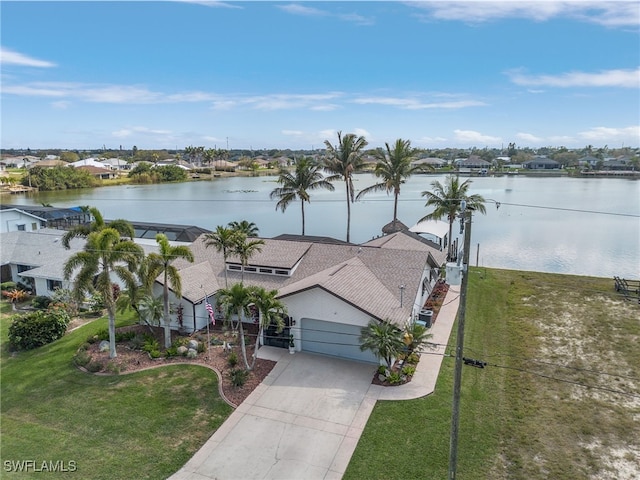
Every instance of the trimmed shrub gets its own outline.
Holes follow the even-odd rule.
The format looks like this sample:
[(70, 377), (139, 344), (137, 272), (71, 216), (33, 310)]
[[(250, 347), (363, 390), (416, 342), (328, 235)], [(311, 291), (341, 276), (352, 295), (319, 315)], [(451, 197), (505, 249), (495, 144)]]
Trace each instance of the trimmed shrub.
[(236, 366), (238, 362), (238, 358), (236, 353), (235, 352), (231, 352), (228, 357), (227, 362), (229, 366), (233, 368), (234, 367)]
[(31, 304), (32, 307), (41, 310), (47, 309), (47, 308), (51, 302), (51, 298), (44, 296), (37, 296), (32, 299)]
[(90, 362), (91, 358), (87, 351), (85, 350), (79, 350), (74, 357), (73, 360), (76, 365), (84, 367), (85, 366)]
[(416, 368), (414, 365), (405, 365), (402, 369), (402, 374), (406, 375), (407, 376), (413, 376), (415, 372)]
[(37, 348), (52, 342), (60, 338), (65, 334), (69, 319), (65, 312), (54, 312), (36, 311), (21, 315), (15, 316), (9, 328), (9, 341), (13, 348), (27, 350)]
[(232, 384), (237, 387), (244, 385), (248, 377), (249, 372), (245, 370), (241, 369), (235, 369), (229, 373)]

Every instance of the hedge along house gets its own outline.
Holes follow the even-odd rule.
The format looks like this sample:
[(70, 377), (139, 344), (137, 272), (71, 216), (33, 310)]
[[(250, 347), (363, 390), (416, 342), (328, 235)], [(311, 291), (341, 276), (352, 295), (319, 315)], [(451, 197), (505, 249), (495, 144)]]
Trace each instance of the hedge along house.
[[(368, 362), (378, 363), (370, 351), (361, 352), (359, 346), (360, 330), (372, 319), (392, 322), (400, 327), (417, 316), (438, 277), (440, 268), (445, 262), (444, 254), (412, 234), (397, 232), (360, 245), (315, 241), (313, 237), (299, 237), (289, 236), (285, 239), (266, 239), (261, 251), (249, 259), (249, 264), (243, 267), (238, 258), (230, 256), (225, 264), (222, 254), (211, 248), (205, 248), (204, 237), (199, 238), (190, 246), (195, 258), (194, 264), (178, 259), (174, 264), (179, 270), (182, 283), (182, 298), (177, 298), (171, 291), (172, 315), (172, 327), (189, 332), (206, 328), (209, 318), (205, 306), (205, 298), (212, 304), (218, 316), (216, 322), (223, 321), (215, 295), (218, 290), (225, 287), (225, 269), (230, 286), (244, 278), (244, 285), (254, 285), (278, 291), (278, 296), (288, 308), (287, 327), (279, 334), (272, 329), (267, 329), (262, 344), (287, 347), (289, 335), (293, 335), (296, 349)], [(159, 295), (162, 290), (161, 279), (157, 279), (154, 294)], [(252, 323), (258, 319), (244, 318), (243, 322)]]

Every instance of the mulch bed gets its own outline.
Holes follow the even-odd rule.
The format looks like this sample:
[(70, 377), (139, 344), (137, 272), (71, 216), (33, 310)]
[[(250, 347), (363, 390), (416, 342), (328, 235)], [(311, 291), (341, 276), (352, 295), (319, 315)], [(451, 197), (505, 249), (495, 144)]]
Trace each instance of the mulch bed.
[[(245, 369), (239, 344), (230, 350), (236, 353), (238, 361), (236, 367), (231, 367), (228, 361), (230, 353), (226, 352), (221, 345), (211, 345), (208, 351), (198, 353), (197, 357), (192, 359), (185, 356), (172, 356), (167, 358), (163, 355), (156, 359), (152, 359), (147, 352), (131, 349), (131, 342), (117, 342), (116, 347), (117, 357), (109, 359), (109, 352), (99, 352), (99, 340), (89, 345), (86, 351), (92, 364), (103, 366), (95, 371), (91, 367), (92, 373), (103, 374), (125, 374), (172, 364), (191, 364), (202, 365), (216, 370), (219, 374), (220, 394), (234, 407), (241, 404), (272, 370), (277, 362), (258, 358), (253, 369), (249, 373), (244, 384), (240, 386), (233, 386), (230, 377), (230, 371), (238, 369)], [(153, 335), (158, 341), (160, 345), (164, 345), (164, 330), (159, 327), (149, 327), (142, 324), (117, 329), (117, 332), (133, 331), (142, 335)], [(229, 333), (217, 326), (209, 331), (209, 338), (235, 343), (230, 331)], [(182, 337), (207, 342), (207, 331)], [(245, 326), (245, 334), (255, 339), (256, 328)], [(247, 358), (251, 364), (253, 349), (253, 341), (251, 346), (247, 345)], [(178, 332), (172, 331), (172, 342), (180, 337)]]

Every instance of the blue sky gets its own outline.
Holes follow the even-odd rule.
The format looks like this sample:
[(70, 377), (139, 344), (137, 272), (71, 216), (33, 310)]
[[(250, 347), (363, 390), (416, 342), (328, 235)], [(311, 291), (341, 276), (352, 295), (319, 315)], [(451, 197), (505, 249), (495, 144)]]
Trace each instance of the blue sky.
[(61, 2), (1, 1), (1, 148), (128, 148), (154, 149), (204, 145), (208, 148), (297, 149), (323, 148), (324, 139), (335, 143), (337, 130), (364, 135), (372, 148), (403, 137), (419, 148), (520, 146), (617, 147), (640, 146), (640, 3), (636, 1), (597, 2), (507, 1), (497, 3), (444, 1), (434, 2), (206, 2)]

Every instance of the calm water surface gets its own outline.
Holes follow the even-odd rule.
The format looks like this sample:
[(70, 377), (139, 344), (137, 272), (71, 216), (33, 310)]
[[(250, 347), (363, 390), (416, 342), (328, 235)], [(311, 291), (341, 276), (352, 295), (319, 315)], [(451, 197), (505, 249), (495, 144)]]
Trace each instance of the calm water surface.
[[(506, 177), (473, 177), (470, 193), (477, 193), (488, 199), (486, 215), (473, 215), (471, 264), (499, 268), (610, 277), (616, 275), (628, 278), (640, 278), (640, 182), (626, 179)], [(88, 190), (42, 193), (30, 196), (3, 198), (2, 202), (37, 205), (48, 203), (58, 207), (85, 205), (96, 206), (107, 219), (124, 218), (129, 220), (194, 225), (211, 229), (235, 220), (248, 220), (256, 223), (262, 236), (270, 237), (285, 233), (301, 234), (300, 202), (293, 202), (284, 213), (275, 210), (276, 201), (269, 200), (269, 193), (277, 186), (276, 177), (233, 177), (223, 179), (177, 184), (106, 187)], [(346, 202), (343, 184), (336, 183), (336, 191), (312, 191), (311, 204), (305, 204), (306, 234), (346, 239)], [(381, 234), (381, 227), (393, 219), (393, 198), (383, 193), (373, 194), (352, 205), (351, 242), (361, 243)], [(445, 176), (422, 175), (412, 177), (401, 189), (398, 218), (410, 227), (428, 213), (421, 192), (430, 189), (431, 181), (444, 181)], [(357, 191), (376, 182), (372, 175), (364, 174), (354, 177)], [(494, 202), (501, 202), (498, 210)]]

